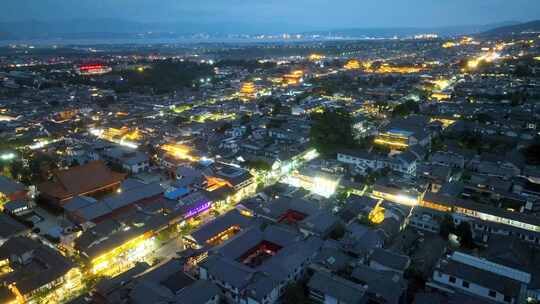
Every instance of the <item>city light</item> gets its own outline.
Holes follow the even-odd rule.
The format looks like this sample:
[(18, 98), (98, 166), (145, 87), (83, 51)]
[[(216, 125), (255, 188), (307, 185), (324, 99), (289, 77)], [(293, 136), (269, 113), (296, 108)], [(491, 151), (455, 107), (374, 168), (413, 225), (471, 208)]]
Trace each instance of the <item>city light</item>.
[(256, 96), (257, 91), (253, 82), (244, 82), (242, 86), (239, 93), (242, 98), (247, 100), (255, 98)]
[(210, 176), (208, 177), (206, 177), (207, 185), (206, 190), (210, 192), (214, 191), (223, 187), (227, 186), (231, 188), (233, 188), (233, 186), (227, 181), (216, 177)]
[(320, 54), (312, 54), (307, 58), (311, 61), (319, 61), (325, 58), (325, 56)]
[(438, 80), (434, 80), (433, 83), (439, 90), (444, 90), (450, 86), (451, 82), (450, 80), (444, 79), (436, 79)]
[(356, 60), (352, 59), (354, 60), (349, 60), (344, 66), (345, 69), (350, 70), (356, 70), (361, 68), (360, 62), (357, 60)]
[(310, 161), (316, 158), (320, 155), (316, 149), (311, 149), (303, 155), (303, 159), (306, 161)]
[(485, 62), (490, 63), (495, 61), (500, 58), (500, 53), (491, 51), (488, 52), (484, 54), (483, 54), (476, 58), (472, 59), (470, 59), (467, 63), (467, 67), (470, 69), (475, 69), (479, 66), (481, 62)]
[(442, 47), (445, 48), (452, 48), (458, 45), (457, 43), (449, 41), (450, 42), (447, 42), (443, 43)]
[(378, 73), (385, 74), (407, 74), (418, 73), (424, 70), (426, 68), (420, 67), (398, 66), (391, 66), (387, 64), (384, 64), (375, 70), (371, 69), (367, 69), (368, 72)]
[(137, 149), (139, 145), (135, 142), (141, 139), (142, 137), (138, 129), (131, 131), (126, 127), (124, 127), (119, 129), (115, 128), (102, 129), (94, 128), (90, 129), (89, 133), (99, 138), (133, 149)]
[(185, 145), (181, 144), (165, 144), (159, 147), (169, 155), (177, 159), (181, 160), (198, 161), (200, 158), (192, 155), (191, 152), (192, 152), (191, 148)]
[(184, 215), (184, 220), (193, 217), (210, 209), (212, 205), (212, 202), (207, 202), (195, 208), (190, 210), (186, 213)]
[(13, 153), (6, 153), (1, 155), (0, 154), (0, 159), (5, 161), (14, 159), (17, 156)]
[(31, 145), (28, 146), (28, 148), (32, 150), (36, 150), (41, 149), (52, 143), (54, 143), (60, 141), (60, 139), (53, 140), (49, 140), (43, 139), (45, 140), (40, 140)]
[(331, 180), (324, 177), (316, 176), (313, 181), (313, 186), (311, 190), (314, 193), (322, 196), (327, 198), (333, 195), (334, 194), (339, 183), (339, 181), (335, 180)]
[(304, 71), (302, 70), (295, 70), (290, 73), (284, 75), (282, 79), (283, 82), (285, 86), (290, 85), (296, 85), (302, 82), (303, 82)]
[(382, 138), (376, 138), (374, 141), (374, 143), (384, 145), (394, 146), (399, 147), (408, 147), (409, 145), (407, 143), (395, 141), (380, 139)]
[(123, 271), (124, 268), (130, 268), (133, 262), (140, 260), (155, 250), (155, 241), (152, 236), (152, 232), (147, 232), (136, 237), (126, 242), (121, 244), (112, 250), (92, 260), (92, 266), (91, 270), (93, 274), (113, 275)]
[(374, 224), (379, 224), (383, 222), (385, 218), (385, 209), (379, 205), (381, 203), (379, 202), (371, 211), (368, 216), (368, 219)]

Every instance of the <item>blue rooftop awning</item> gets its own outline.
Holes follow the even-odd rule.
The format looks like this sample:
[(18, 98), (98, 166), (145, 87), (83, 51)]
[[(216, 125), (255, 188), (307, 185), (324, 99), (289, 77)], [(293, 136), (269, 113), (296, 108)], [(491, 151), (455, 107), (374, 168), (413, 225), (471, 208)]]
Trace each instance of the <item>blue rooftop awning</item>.
[(174, 200), (187, 194), (190, 191), (186, 188), (179, 188), (165, 193), (165, 197), (168, 199)]

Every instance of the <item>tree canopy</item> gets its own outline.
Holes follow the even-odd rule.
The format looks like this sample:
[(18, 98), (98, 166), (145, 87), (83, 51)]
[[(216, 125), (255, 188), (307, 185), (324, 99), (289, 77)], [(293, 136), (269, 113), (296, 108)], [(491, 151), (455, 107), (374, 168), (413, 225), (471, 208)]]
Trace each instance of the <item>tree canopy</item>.
[(210, 77), (213, 73), (213, 67), (210, 65), (186, 61), (176, 61), (168, 58), (167, 60), (159, 61), (155, 63), (149, 68), (142, 71), (130, 70), (120, 72), (120, 75), (127, 81), (122, 85), (130, 88), (141, 87), (148, 87), (155, 88), (156, 91), (161, 92), (171, 91), (181, 87), (191, 87), (197, 81), (202, 78)]
[(354, 148), (355, 144), (352, 129), (352, 118), (350, 114), (343, 109), (338, 108), (338, 109), (327, 110), (322, 113), (316, 113), (312, 115), (313, 124), (310, 133), (311, 141), (315, 148), (321, 153), (325, 155), (330, 155), (341, 149)]
[(392, 116), (395, 117), (406, 116), (413, 113), (418, 113), (419, 111), (419, 104), (411, 100), (409, 100), (404, 103), (398, 105), (394, 108), (392, 112)]
[(540, 165), (540, 139), (536, 139), (534, 143), (530, 144), (527, 148), (524, 149), (523, 153), (525, 157), (528, 164), (533, 165)]

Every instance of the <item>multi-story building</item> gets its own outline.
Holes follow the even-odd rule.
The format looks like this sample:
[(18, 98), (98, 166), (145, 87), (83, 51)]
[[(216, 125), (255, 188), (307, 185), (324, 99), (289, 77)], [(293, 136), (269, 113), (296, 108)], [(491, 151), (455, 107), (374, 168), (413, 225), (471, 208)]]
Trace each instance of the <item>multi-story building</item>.
[(428, 287), (436, 289), (445, 293), (452, 293), (456, 292), (465, 294), (482, 299), (486, 299), (499, 303), (507, 303), (511, 304), (524, 303), (526, 297), (528, 284), (531, 282), (531, 275), (528, 273), (467, 254), (460, 252), (454, 252), (449, 255), (439, 260), (427, 285)]

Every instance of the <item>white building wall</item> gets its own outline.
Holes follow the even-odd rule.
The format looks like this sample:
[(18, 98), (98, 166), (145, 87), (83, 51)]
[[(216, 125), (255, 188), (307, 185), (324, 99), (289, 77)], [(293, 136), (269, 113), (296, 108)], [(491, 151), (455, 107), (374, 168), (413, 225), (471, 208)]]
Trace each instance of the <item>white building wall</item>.
[(338, 302), (338, 300), (328, 295), (325, 295), (324, 303), (327, 304), (337, 304)]
[(478, 296), (484, 298), (501, 303), (506, 303), (513, 304), (517, 301), (513, 299), (509, 302), (504, 301), (504, 295), (496, 291), (496, 296), (492, 297), (489, 295), (490, 289), (472, 282), (466, 281), (470, 284), (468, 288), (463, 286), (464, 280), (455, 276), (456, 281), (454, 283), (450, 282), (450, 276), (447, 274), (441, 273), (438, 271), (434, 271), (433, 278), (434, 281), (442, 284), (450, 286), (453, 288), (461, 290), (467, 293), (473, 294)]

